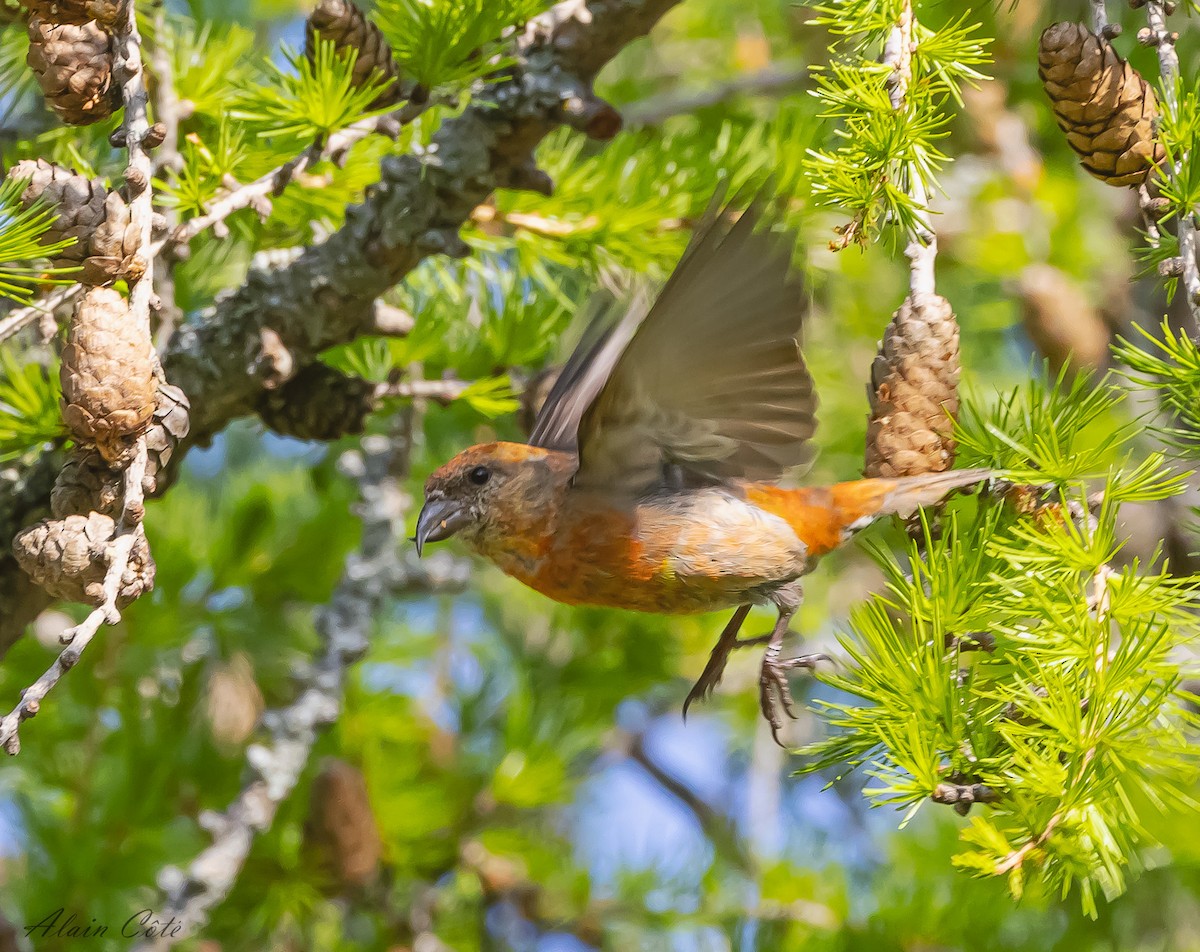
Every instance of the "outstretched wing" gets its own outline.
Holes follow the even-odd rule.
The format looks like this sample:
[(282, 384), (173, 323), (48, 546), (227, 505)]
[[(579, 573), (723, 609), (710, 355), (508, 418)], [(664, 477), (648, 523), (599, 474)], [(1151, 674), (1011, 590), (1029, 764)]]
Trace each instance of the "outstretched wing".
[(562, 434), (576, 432), (580, 463), (575, 485), (637, 495), (664, 484), (673, 471), (697, 482), (739, 478), (770, 481), (804, 460), (804, 444), (815, 429), (816, 394), (799, 350), (798, 337), (805, 308), (802, 284), (790, 268), (791, 242), (755, 229), (762, 214), (758, 201), (733, 222), (729, 207), (717, 214), (714, 202), (679, 265), (649, 312), (636, 303), (620, 320), (593, 327), (566, 367), (539, 420), (534, 442), (568, 448)]
[(599, 393), (621, 354), (649, 309), (649, 299), (641, 292), (627, 303), (623, 315), (614, 289), (606, 288), (590, 298), (587, 307), (588, 315), (582, 337), (556, 379), (539, 412), (529, 438), (529, 445), (570, 452), (578, 452), (578, 431), (581, 418)]

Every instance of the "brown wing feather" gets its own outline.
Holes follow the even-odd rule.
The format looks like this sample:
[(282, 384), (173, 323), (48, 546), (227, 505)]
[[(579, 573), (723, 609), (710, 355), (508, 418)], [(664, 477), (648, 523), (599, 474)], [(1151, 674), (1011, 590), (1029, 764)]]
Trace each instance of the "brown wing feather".
[(529, 445), (569, 452), (578, 452), (577, 438), (580, 420), (607, 380), (613, 367), (649, 308), (649, 303), (642, 294), (630, 304), (623, 315), (619, 313), (617, 300), (610, 293), (600, 292), (587, 305), (592, 312), (583, 334), (546, 398), (533, 426), (529, 441)]
[[(798, 337), (805, 307), (802, 284), (789, 267), (792, 243), (756, 229), (762, 206), (756, 202), (731, 225), (728, 208), (719, 215), (710, 212), (657, 301), (640, 325), (624, 319), (605, 348), (606, 379), (581, 416), (578, 438), (580, 465), (575, 484), (637, 494), (654, 488), (673, 467), (703, 481), (736, 478), (771, 481), (804, 460), (804, 443), (814, 432), (816, 402), (812, 382), (799, 352)], [(623, 350), (615, 351), (623, 331), (631, 336)]]

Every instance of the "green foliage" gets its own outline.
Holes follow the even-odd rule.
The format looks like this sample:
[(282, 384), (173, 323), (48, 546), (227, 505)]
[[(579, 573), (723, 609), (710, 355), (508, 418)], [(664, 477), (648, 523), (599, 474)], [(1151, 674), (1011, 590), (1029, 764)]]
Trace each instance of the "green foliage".
[(33, 91), (37, 89), (37, 81), (35, 76), (25, 63), (29, 45), (27, 32), (23, 29), (0, 29), (0, 90), (5, 98), (5, 110), (11, 115), (19, 105), (28, 105)]
[(427, 90), (443, 87), (465, 87), (472, 81), (501, 69), (507, 63), (499, 41), (509, 28), (520, 25), (546, 8), (547, 0), (379, 0), (374, 9), (374, 17), (392, 48), (395, 61), (403, 74), (412, 78)]
[(1175, 447), (1193, 455), (1197, 452), (1200, 435), (1200, 347), (1184, 333), (1174, 331), (1165, 319), (1161, 326), (1161, 340), (1136, 324), (1133, 328), (1146, 340), (1144, 344), (1122, 339), (1114, 348), (1114, 356), (1128, 368), (1128, 376), (1139, 385), (1157, 393), (1162, 408), (1173, 421), (1170, 425), (1158, 427), (1159, 432)]
[(838, 38), (830, 66), (814, 69), (822, 117), (836, 123), (834, 146), (809, 150), (814, 195), (820, 204), (849, 211), (852, 222), (841, 230), (840, 246), (873, 240), (887, 223), (914, 234), (927, 210), (919, 195), (929, 195), (937, 186), (936, 175), (948, 159), (937, 143), (947, 135), (947, 99), (961, 103), (960, 85), (986, 78), (975, 67), (988, 62), (987, 39), (981, 36), (979, 24), (968, 23), (968, 15), (933, 31), (922, 20), (931, 4), (912, 3), (912, 55), (901, 107), (894, 106), (891, 85), (895, 79), (892, 64), (879, 61), (906, 4), (871, 0), (837, 0), (813, 5), (815, 23), (825, 26)]
[[(936, 278), (960, 315), (965, 389), (958, 465), (989, 465), (1036, 489), (1041, 513), (1021, 516), (1005, 501), (955, 504), (940, 539), (913, 550), (894, 526), (873, 528), (869, 543), (890, 587), (871, 601), (880, 573), (856, 545), (830, 554), (808, 578), (796, 629), (824, 651), (846, 630), (834, 687), (796, 676), (800, 738), (819, 738), (820, 775), (788, 778), (759, 721), (757, 651), (737, 651), (717, 695), (681, 725), (677, 709), (725, 619), (657, 617), (559, 606), (478, 565), (466, 592), (397, 595), (376, 615), (369, 653), (350, 673), (345, 709), (203, 934), (229, 952), (566, 947), (911, 952), (1193, 951), (1200, 908), (1200, 833), (1184, 685), (1196, 579), (1166, 574), (1154, 544), (1126, 530), (1179, 486), (1164, 470), (1154, 435), (1107, 380), (1033, 380), (1010, 280), (1031, 262), (1048, 262), (1101, 298), (1129, 267), (1126, 230), (1055, 128), (1030, 59), (1041, 21), (1001, 5), (918, 4), (913, 84), (903, 112), (892, 110), (879, 60), (900, 0), (831, 0), (805, 12), (787, 0), (688, 0), (602, 72), (597, 92), (645, 123), (602, 145), (562, 130), (543, 139), (535, 158), (555, 183), (553, 196), (500, 189), (462, 232), (475, 255), (464, 262), (429, 259), (386, 296), (416, 318), (407, 337), (360, 339), (323, 358), (370, 381), (460, 378), (474, 383), (449, 406), (385, 407), (368, 422), (374, 433), (413, 412), (409, 532), (427, 473), (470, 442), (516, 435), (513, 383), (569, 351), (574, 316), (603, 278), (663, 280), (720, 181), (733, 193), (771, 182), (812, 279), (804, 350), (821, 394), (820, 454), (806, 483), (854, 478), (861, 470), (866, 380), (882, 327), (909, 285), (905, 261), (878, 247), (836, 257), (817, 247), (829, 205), (862, 220), (870, 237), (912, 224), (917, 186), (930, 190), (950, 159), (973, 153), (951, 181)], [(287, 704), (317, 645), (311, 618), (326, 602), (358, 533), (352, 489), (332, 465), (341, 447), (301, 445), (242, 422), (188, 453), (170, 494), (150, 503), (146, 529), (159, 567), (155, 591), (102, 631), (25, 732), (25, 751), (0, 776), (0, 906), (11, 921), (28, 925), (55, 904), (113, 923), (160, 901), (154, 885), (164, 865), (185, 865), (211, 841), (198, 818), (226, 807), (247, 779), (245, 742), (216, 741), (214, 675), (243, 658), (267, 706)], [(344, 88), (347, 60), (276, 60), (279, 35), (298, 36), (309, 6), (290, 0), (191, 0), (147, 37), (168, 51), (181, 115), (181, 167), (160, 170), (155, 202), (185, 221), (227, 189), (261, 176), (363, 113)], [(170, 269), (185, 322), (241, 282), (256, 251), (307, 246), (340, 226), (388, 157), (428, 143), (459, 102), (506, 66), (502, 33), (546, 4), (389, 0), (373, 5), (408, 80), (428, 86), (435, 103), (395, 141), (371, 135), (334, 163), (311, 165), (265, 207), (232, 215), (227, 238), (202, 234)], [(343, 891), (314, 862), (305, 840), (311, 776), (326, 754), (361, 768), (384, 846), (379, 882)], [(7, 487), (39, 443), (63, 441), (53, 374), (15, 350), (0, 353), (0, 485)], [(6, 120), (5, 160), (39, 155), (119, 184), (125, 155), (107, 142), (119, 119), (39, 133), (51, 119), (32, 95), (33, 113)], [(838, 43), (814, 95), (738, 95), (659, 120), (653, 107), (790, 63), (828, 63), (830, 31)], [(1019, 172), (1020, 134), (997, 149), (980, 134), (993, 113), (969, 98), (963, 123), (948, 121), (962, 88), (983, 70), (985, 36), (994, 36), (1007, 120), (1024, 122), (1034, 148)], [(1200, 360), (1187, 338), (1171, 338), (1129, 374), (1161, 391), (1189, 430)], [(1002, 797), (965, 823), (944, 805), (917, 811), (899, 832), (871, 820), (868, 803), (890, 802), (908, 813), (946, 783), (983, 783)], [(0, 693), (11, 699), (52, 661), (54, 613), (3, 658)], [(0, 67), (29, 83), (19, 25), (0, 32)], [(1182, 159), (1193, 147), (1183, 110), (1164, 130)], [(630, 736), (677, 786), (667, 787), (630, 754)], [(1108, 4), (1131, 39), (1145, 14)], [(1094, 921), (1078, 906), (1125, 889)], [(1174, 560), (1196, 544), (1184, 534), (1164, 540)], [(73, 952), (73, 940), (34, 937), (49, 952)], [(1166, 232), (1150, 264), (1178, 254)], [(747, 634), (766, 630), (771, 613), (757, 609)], [(983, 632), (996, 642), (992, 653), (968, 650)], [(1180, 30), (1186, 69), (1195, 34)], [(465, 556), (451, 541), (434, 558)]]
[(0, 183), (0, 296), (22, 302), (28, 302), (39, 285), (69, 283), (71, 279), (64, 277), (76, 270), (68, 268), (45, 269), (24, 263), (55, 255), (74, 244), (75, 238), (70, 238), (48, 243), (41, 241), (55, 221), (56, 213), (39, 200), (27, 208), (22, 206), (20, 198), (28, 183), (27, 179), (7, 177)]
[(1158, 138), (1166, 154), (1158, 179), (1158, 193), (1170, 203), (1171, 211), (1167, 217), (1183, 221), (1194, 220), (1195, 209), (1200, 206), (1200, 161), (1197, 156), (1200, 145), (1200, 95), (1180, 77), (1176, 77), (1174, 89), (1160, 91), (1159, 100), (1162, 104), (1162, 113), (1156, 128)]
[(254, 33), (235, 24), (182, 21), (169, 21), (169, 34), (163, 38), (171, 52), (172, 67), (177, 94), (191, 104), (194, 116), (210, 122), (219, 122), (236, 100), (239, 90), (250, 84), (254, 69)]
[(210, 145), (199, 133), (190, 133), (181, 144), (182, 167), (172, 173), (169, 179), (156, 181), (157, 192), (164, 204), (175, 208), (183, 215), (204, 214), (209, 202), (225, 189), (230, 179), (236, 180), (238, 171), (248, 157), (248, 148), (244, 141), (244, 129), (222, 119), (218, 124)]
[[(854, 664), (823, 680), (857, 700), (820, 702), (821, 712), (835, 733), (802, 751), (812, 758), (804, 770), (863, 768), (874, 783), (864, 792), (876, 802), (906, 809), (906, 822), (945, 785), (985, 785), (996, 798), (962, 833), (970, 848), (955, 857), (955, 864), (979, 876), (1005, 876), (1015, 899), (1034, 878), (1065, 894), (1076, 885), (1085, 913), (1096, 916), (1098, 896), (1115, 897), (1157, 841), (1146, 829), (1147, 814), (1162, 809), (1164, 801), (1188, 804), (1200, 767), (1182, 727), (1189, 718), (1177, 648), (1196, 633), (1193, 608), (1200, 578), (1147, 569), (1136, 560), (1117, 566), (1123, 544), (1116, 528), (1120, 503), (1159, 499), (1183, 490), (1182, 481), (1157, 457), (1108, 475), (1100, 503), (1078, 486), (1081, 475), (1101, 469), (1132, 434), (1128, 427), (1110, 428), (1097, 445), (1089, 434), (1114, 399), (1106, 389), (1085, 390), (1079, 380), (1047, 389), (1039, 385), (1008, 395), (990, 412), (967, 403), (963, 446), (979, 459), (1015, 463), (1004, 476), (1025, 482), (1031, 473), (1055, 484), (1029, 518), (1010, 502), (982, 497), (973, 518), (959, 510), (946, 517), (942, 535), (911, 544), (903, 562), (881, 548), (874, 553), (888, 579), (887, 591), (855, 609), (842, 645)], [(1075, 456), (1070, 467), (1040, 465)]]
[(277, 147), (294, 148), (308, 142), (318, 141), (364, 117), (384, 110), (370, 111), (369, 106), (389, 84), (376, 73), (357, 86), (353, 78), (353, 66), (358, 52), (339, 53), (333, 41), (318, 39), (315, 55), (311, 58), (287, 49), (283, 53), (288, 69), (272, 63), (270, 81), (246, 88), (230, 113), (231, 117), (242, 122), (259, 137), (274, 139)]
[(33, 362), (23, 362), (8, 347), (0, 347), (0, 463), (8, 462), (42, 446), (47, 443), (61, 440), (65, 435), (59, 408), (59, 391), (56, 383), (43, 365)]
[(977, 393), (962, 405), (955, 430), (959, 448), (958, 459), (965, 466), (985, 466), (1005, 471), (1014, 482), (1034, 485), (1049, 482), (1064, 485), (1088, 476), (1099, 476), (1119, 461), (1117, 451), (1128, 443), (1139, 427), (1135, 421), (1120, 419), (1116, 413), (1125, 400), (1125, 394), (1105, 380), (1095, 380), (1086, 374), (1072, 375), (1065, 368), (1051, 385), (1035, 373), (1025, 385), (999, 397), (995, 406), (985, 406)]

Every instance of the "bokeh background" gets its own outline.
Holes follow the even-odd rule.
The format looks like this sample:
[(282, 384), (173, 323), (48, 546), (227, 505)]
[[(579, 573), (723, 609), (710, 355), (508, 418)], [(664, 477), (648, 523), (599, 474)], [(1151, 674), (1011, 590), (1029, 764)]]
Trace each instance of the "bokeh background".
[[(665, 950), (1200, 950), (1200, 826), (1189, 812), (1161, 817), (1171, 847), (1143, 857), (1145, 869), (1126, 895), (1087, 920), (1074, 899), (1031, 893), (1014, 905), (1002, 882), (973, 880), (949, 864), (963, 819), (932, 803), (900, 830), (900, 814), (867, 808), (860, 776), (793, 776), (799, 761), (773, 744), (757, 709), (757, 656), (736, 657), (718, 694), (683, 722), (678, 709), (723, 620), (671, 619), (557, 606), (450, 548), (436, 557), (456, 584), (391, 599), (376, 623), (368, 656), (353, 669), (344, 715), (320, 741), (304, 776), (192, 950), (497, 949), (578, 952), (591, 948)], [(185, 864), (209, 842), (197, 818), (236, 796), (260, 712), (287, 702), (317, 643), (312, 614), (329, 596), (359, 535), (354, 486), (336, 467), (346, 447), (288, 440), (243, 421), (188, 457), (178, 484), (148, 510), (147, 529), (158, 563), (156, 590), (101, 636), (24, 733), (25, 752), (0, 770), (0, 909), (17, 932), (59, 907), (108, 924), (160, 903), (156, 880), (164, 866)], [(366, 342), (332, 358), (362, 368), (422, 365), (427, 375), (511, 373), (515, 388), (565, 353), (574, 311), (603, 270), (618, 267), (665, 275), (719, 176), (771, 170), (786, 195), (813, 294), (805, 349), (822, 397), (819, 455), (805, 480), (852, 479), (862, 471), (868, 371), (879, 334), (906, 292), (907, 267), (895, 243), (831, 252), (837, 213), (813, 207), (802, 168), (808, 150), (831, 133), (816, 115), (807, 68), (827, 59), (829, 40), (805, 6), (776, 0), (687, 0), (603, 73), (599, 90), (627, 113), (627, 131), (603, 147), (567, 133), (552, 135), (538, 155), (558, 184), (553, 198), (505, 192), (463, 234), (479, 253), (471, 264), (428, 263), (394, 299), (417, 316), (419, 331), (404, 341)], [(1084, 2), (946, 3), (926, 5), (933, 20), (970, 14), (992, 38), (991, 80), (969, 91), (949, 126), (934, 225), (940, 236), (939, 286), (961, 322), (964, 387), (986, 402), (995, 391), (1063, 366), (1104, 371), (1111, 339), (1174, 310), (1137, 259), (1139, 217), (1133, 195), (1087, 178), (1057, 131), (1036, 75), (1036, 37), (1051, 20), (1086, 16)], [(238, 222), (227, 240), (205, 240), (175, 274), (185, 320), (238, 280), (255, 252), (307, 243), (340, 223), (343, 206), (368, 184), (380, 155), (412, 143), (364, 142), (343, 170), (321, 169), (279, 201), (267, 223)], [(237, 62), (302, 45), (304, 8), (287, 0), (197, 2), (175, 9), (210, 25), (194, 44), (195, 82), (200, 121), (227, 108), (239, 80)], [(403, 414), (416, 425), (407, 489), (417, 499), (424, 476), (460, 447), (491, 437), (520, 438), (514, 399), (389, 407), (370, 426), (386, 433)], [(831, 651), (851, 606), (881, 585), (881, 575), (861, 546), (830, 556), (810, 579), (795, 627), (808, 649)], [(48, 665), (70, 608), (46, 612), (0, 667), (0, 696), (11, 697)], [(1149, 554), (1159, 539), (1184, 566), (1195, 548), (1181, 503), (1170, 501), (1127, 514), (1132, 554)], [(103, 132), (56, 131), (36, 145), (5, 140), (6, 161), (40, 149), (78, 163), (103, 165)], [(1113, 1), (1109, 15), (1128, 24), (1117, 46), (1151, 77), (1156, 63), (1133, 39), (1141, 14)], [(331, 849), (313, 830), (334, 797), (351, 832)], [(1197, 76), (1200, 30), (1179, 14), (1185, 74)], [(36, 949), (122, 948), (122, 940), (39, 937)], [(819, 737), (820, 723), (808, 712), (787, 729), (792, 746)], [(803, 675), (793, 682), (801, 702), (838, 698)], [(28, 103), (13, 101), (10, 123), (38, 122)], [(902, 534), (884, 525), (869, 538), (891, 546)], [(437, 126), (434, 114), (411, 133), (418, 140)], [(522, 226), (515, 213), (563, 227)]]

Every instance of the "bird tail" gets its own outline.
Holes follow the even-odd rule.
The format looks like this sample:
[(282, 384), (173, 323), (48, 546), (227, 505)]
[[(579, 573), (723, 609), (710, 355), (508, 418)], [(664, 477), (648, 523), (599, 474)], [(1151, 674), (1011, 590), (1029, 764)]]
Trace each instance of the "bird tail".
[(919, 508), (939, 503), (955, 490), (971, 488), (993, 476), (993, 471), (981, 468), (976, 469), (958, 470), (920, 476), (880, 481), (892, 483), (892, 487), (883, 496), (876, 516), (897, 515), (903, 518), (910, 518)]
[(785, 519), (805, 544), (811, 556), (818, 556), (831, 551), (880, 518), (891, 515), (910, 518), (919, 508), (939, 503), (956, 490), (970, 488), (990, 478), (994, 472), (987, 469), (969, 469), (895, 479), (862, 479), (816, 488), (787, 489), (756, 487), (748, 494), (755, 503)]

